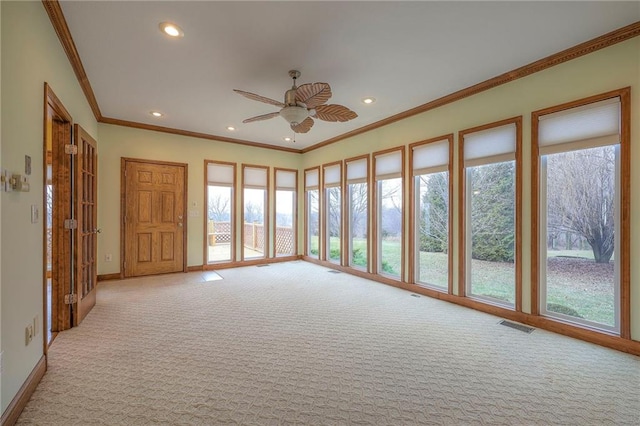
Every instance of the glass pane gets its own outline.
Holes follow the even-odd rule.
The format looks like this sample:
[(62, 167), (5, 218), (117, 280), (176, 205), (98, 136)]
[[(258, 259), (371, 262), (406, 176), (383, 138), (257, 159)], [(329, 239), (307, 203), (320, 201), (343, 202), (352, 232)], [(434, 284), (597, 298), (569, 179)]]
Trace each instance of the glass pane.
[(208, 185), (208, 197), (207, 238), (208, 262), (230, 261), (232, 258), (232, 235), (231, 230), (232, 204), (232, 188), (228, 187)]
[(439, 173), (427, 174), (415, 177), (416, 195), (419, 197), (416, 204), (417, 208), (416, 214), (417, 226), (416, 250), (417, 256), (416, 269), (416, 278), (418, 282), (435, 286), (444, 289), (448, 289), (448, 248), (449, 186), (448, 171)]
[(546, 311), (551, 314), (561, 314), (580, 321), (586, 321), (614, 327), (616, 322), (616, 284), (614, 263), (616, 187), (615, 183), (616, 173), (615, 147), (609, 146), (547, 156), (547, 225), (546, 246), (547, 250), (546, 267)]
[(349, 207), (350, 225), (349, 223), (350, 235), (350, 256), (349, 265), (356, 267), (367, 268), (367, 245), (368, 223), (368, 187), (367, 183), (349, 184), (350, 202)]
[(319, 190), (311, 190), (307, 192), (308, 217), (307, 242), (308, 240), (307, 255), (311, 257), (318, 258), (319, 256)]
[(515, 247), (515, 161), (504, 162), (467, 168), (469, 180), (468, 190), (470, 205), (470, 221), (467, 234), (471, 236), (471, 255), (468, 292), (472, 295), (486, 297), (511, 305), (515, 304), (515, 265), (514, 261)]
[(265, 228), (264, 224), (265, 200), (265, 189), (260, 189), (244, 188), (244, 222), (243, 226), (244, 240), (243, 254), (244, 259), (265, 257)]
[(290, 255), (294, 255), (295, 239), (295, 227), (293, 211), (294, 211), (294, 191), (288, 190), (276, 190), (276, 228), (275, 232), (276, 246), (276, 256)]
[(327, 194), (327, 240), (328, 244), (326, 256), (327, 260), (336, 263), (340, 263), (341, 247), (340, 248), (341, 234), (341, 191), (340, 187), (333, 187), (326, 190)]
[(402, 237), (402, 177), (378, 181), (379, 201), (378, 207), (379, 215), (379, 232), (378, 236), (379, 242), (379, 273), (390, 275), (399, 278), (401, 273), (402, 257), (402, 249), (401, 245)]

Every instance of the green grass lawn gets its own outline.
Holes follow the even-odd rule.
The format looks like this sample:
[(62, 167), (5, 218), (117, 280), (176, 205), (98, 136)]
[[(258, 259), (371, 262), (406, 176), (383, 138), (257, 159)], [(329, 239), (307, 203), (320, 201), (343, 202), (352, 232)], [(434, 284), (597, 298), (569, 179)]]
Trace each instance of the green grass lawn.
[[(548, 311), (564, 313), (598, 323), (614, 326), (613, 264), (596, 264), (593, 260), (593, 253), (589, 250), (557, 250), (548, 252), (549, 258), (547, 273), (547, 295)], [(488, 297), (511, 304), (515, 303), (515, 270), (514, 263), (471, 260), (471, 295)], [(448, 261), (446, 253), (420, 252), (419, 281), (446, 289), (448, 284)], [(381, 257), (384, 273), (399, 277), (401, 269), (401, 249), (399, 241), (383, 240)], [(354, 254), (353, 265), (366, 267), (366, 239), (355, 239), (353, 243)], [(332, 237), (330, 247), (331, 257), (339, 260), (340, 240)], [(317, 237), (312, 237), (311, 246), (317, 254)]]

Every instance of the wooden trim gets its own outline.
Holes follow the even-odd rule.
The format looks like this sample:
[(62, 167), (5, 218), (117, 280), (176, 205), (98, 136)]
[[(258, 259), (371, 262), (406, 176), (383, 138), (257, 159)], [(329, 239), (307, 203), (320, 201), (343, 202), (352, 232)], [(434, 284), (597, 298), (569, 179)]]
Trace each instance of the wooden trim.
[[(0, 420), (0, 424), (4, 426), (11, 426), (15, 424), (47, 370), (47, 360), (45, 355), (42, 355), (27, 378), (18, 391), (5, 410)], [(44, 334), (47, 334), (45, 330)]]
[(240, 145), (255, 147), (300, 154), (301, 150), (292, 148), (255, 142), (215, 135), (192, 131), (142, 123), (106, 117), (101, 117), (98, 121), (101, 123), (121, 126), (177, 135), (215, 141), (217, 142), (232, 143)]
[[(405, 171), (406, 167), (405, 160), (405, 145), (374, 152), (371, 154), (373, 161), (371, 174), (373, 183), (373, 213), (372, 217), (373, 233), (373, 264), (372, 272), (379, 275), (378, 266), (380, 254), (378, 251), (378, 198), (378, 182), (375, 175), (377, 157), (399, 151), (401, 155), (401, 170), (400, 177), (402, 181), (401, 188), (402, 201), (401, 228), (401, 268), (399, 281), (405, 281), (405, 266), (406, 260), (405, 256), (406, 240), (406, 231), (405, 227), (406, 221), (405, 217), (406, 205), (406, 186)], [(395, 281), (393, 278), (389, 280)]]
[[(340, 177), (341, 197), (343, 196), (344, 179), (342, 167), (343, 161), (339, 160), (328, 163), (322, 164), (321, 169), (322, 178), (319, 180), (322, 184), (320, 197), (322, 200), (323, 207), (320, 215), (320, 219), (322, 231), (320, 238), (323, 248), (320, 259), (329, 261), (330, 247), (327, 235), (329, 228), (329, 222), (328, 211), (329, 205), (326, 188), (325, 179), (326, 168), (338, 165), (341, 173)], [(341, 221), (340, 225), (341, 233), (343, 232), (343, 211), (342, 207), (344, 203), (343, 199), (341, 199)], [(341, 251), (340, 264), (342, 264), (343, 251), (341, 246)], [(343, 236), (341, 234), (341, 245), (342, 247)]]
[(518, 116), (459, 131), (458, 145), (459, 197), (458, 201), (459, 223), (459, 265), (458, 269), (460, 273), (458, 295), (466, 298), (466, 204), (466, 169), (464, 163), (464, 139), (465, 135), (514, 123), (516, 127), (515, 168), (515, 220), (514, 224), (515, 244), (514, 264), (515, 272), (515, 298), (514, 309), (518, 312), (522, 311), (522, 116)]
[(456, 304), (461, 306), (549, 331), (620, 351), (640, 356), (640, 341), (626, 339), (610, 334), (597, 331), (571, 324), (558, 321), (548, 318), (520, 312), (499, 306), (485, 303), (465, 297), (458, 296), (412, 284), (392, 280), (385, 277), (311, 258), (303, 256), (302, 260), (353, 275), (399, 288), (415, 293)]
[(447, 140), (448, 144), (448, 164), (447, 168), (448, 176), (448, 244), (448, 250), (447, 254), (448, 262), (448, 275), (447, 292), (452, 295), (453, 289), (453, 256), (452, 252), (453, 244), (453, 211), (452, 207), (453, 195), (453, 147), (454, 136), (451, 132), (450, 134), (445, 135), (409, 144), (408, 148), (409, 154), (408, 166), (410, 171), (408, 180), (410, 189), (409, 194), (410, 201), (409, 214), (410, 222), (409, 245), (409, 268), (408, 283), (420, 285), (417, 281), (416, 274), (416, 225), (417, 225), (415, 212), (416, 208), (416, 202), (415, 183), (413, 173), (413, 152), (416, 147)]
[(373, 123), (316, 144), (301, 150), (302, 154), (337, 142), (384, 126), (398, 121), (457, 101), (519, 79), (538, 72), (625, 41), (640, 35), (640, 22), (636, 22), (577, 45), (492, 78), (458, 91)]
[(117, 273), (105, 274), (98, 275), (97, 278), (98, 282), (104, 281), (115, 280), (120, 280), (122, 276), (120, 272)]
[(264, 189), (265, 193), (264, 200), (264, 212), (263, 210), (264, 218), (263, 223), (264, 241), (263, 254), (264, 258), (269, 258), (269, 210), (270, 202), (269, 204), (270, 172), (270, 166), (267, 166), (241, 163), (241, 191), (242, 189), (241, 198), (241, 216), (242, 220), (240, 225), (241, 233), (240, 235), (241, 239), (241, 245), (240, 249), (241, 253), (240, 259), (245, 263), (244, 254), (244, 225), (245, 221), (244, 214), (244, 188), (245, 190), (244, 181), (245, 180), (244, 173), (246, 168), (262, 169), (266, 170), (266, 186)]
[(277, 206), (277, 171), (291, 172), (295, 172), (295, 187), (293, 191), (294, 194), (292, 218), (293, 222), (292, 227), (294, 235), (293, 238), (293, 255), (298, 255), (298, 201), (298, 187), (299, 189), (298, 178), (299, 173), (297, 169), (274, 167), (274, 177), (273, 181), (274, 201), (273, 212), (274, 216), (273, 231), (273, 240), (272, 244), (273, 250), (273, 258), (277, 257)]
[(84, 68), (72, 37), (62, 10), (58, 0), (42, 0), (43, 5), (48, 15), (52, 25), (67, 56), (80, 86), (83, 91), (96, 120), (99, 121), (102, 117), (96, 98)]
[(185, 272), (197, 272), (204, 271), (204, 265), (196, 265), (194, 266), (189, 266), (187, 267)]
[(208, 164), (214, 164), (230, 166), (233, 168), (233, 180), (231, 188), (232, 189), (231, 204), (230, 227), (231, 263), (236, 261), (236, 213), (237, 175), (237, 163), (205, 159), (204, 162), (204, 203), (203, 210), (204, 208), (203, 259), (203, 265), (209, 264), (208, 257), (208, 184)]
[[(539, 285), (540, 277), (539, 268), (542, 261), (540, 257), (540, 248), (542, 243), (539, 237), (540, 204), (539, 191), (540, 171), (538, 134), (540, 117), (552, 113), (590, 104), (619, 96), (621, 104), (620, 179), (620, 281), (620, 339), (631, 340), (631, 297), (630, 258), (631, 194), (630, 190), (631, 182), (630, 174), (631, 166), (631, 102), (630, 98), (631, 88), (627, 87), (615, 90), (535, 111), (531, 113), (532, 145), (532, 188), (531, 195), (532, 199), (531, 216), (532, 247), (531, 260), (532, 314), (539, 315), (540, 309), (540, 290)], [(557, 320), (544, 317), (538, 317), (556, 324)]]

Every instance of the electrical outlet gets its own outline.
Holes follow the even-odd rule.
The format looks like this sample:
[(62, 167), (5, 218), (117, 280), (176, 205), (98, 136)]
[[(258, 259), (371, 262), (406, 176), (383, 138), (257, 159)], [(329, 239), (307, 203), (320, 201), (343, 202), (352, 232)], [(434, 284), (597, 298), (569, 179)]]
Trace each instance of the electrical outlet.
[(3, 356), (3, 352), (4, 351), (0, 352), (0, 374), (1, 376), (4, 372)]
[(36, 315), (33, 319), (33, 335), (34, 337), (39, 334), (40, 330), (40, 328), (39, 315)]
[(105, 262), (111, 262), (112, 260), (112, 254), (106, 254), (105, 257)]
[(29, 344), (32, 341), (33, 337), (33, 324), (29, 324), (25, 329), (25, 346)]

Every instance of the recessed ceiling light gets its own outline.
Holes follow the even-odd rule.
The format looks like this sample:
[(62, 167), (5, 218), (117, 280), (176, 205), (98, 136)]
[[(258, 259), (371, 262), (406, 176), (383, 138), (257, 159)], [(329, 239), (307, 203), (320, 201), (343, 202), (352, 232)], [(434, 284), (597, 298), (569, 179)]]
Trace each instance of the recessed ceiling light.
[(371, 97), (367, 97), (362, 99), (362, 102), (366, 104), (371, 104), (375, 102), (376, 100), (375, 98)]
[(163, 114), (157, 111), (152, 111), (149, 113), (155, 117), (162, 117), (163, 115)]
[(160, 30), (165, 34), (169, 36), (174, 38), (183, 37), (184, 33), (182, 29), (177, 25), (173, 23), (169, 22), (163, 22), (159, 24), (159, 26)]
[(236, 129), (236, 128), (232, 126), (228, 126), (225, 128), (229, 131), (235, 131)]
[(287, 142), (289, 142), (293, 139), (290, 137), (284, 137), (283, 140)]

